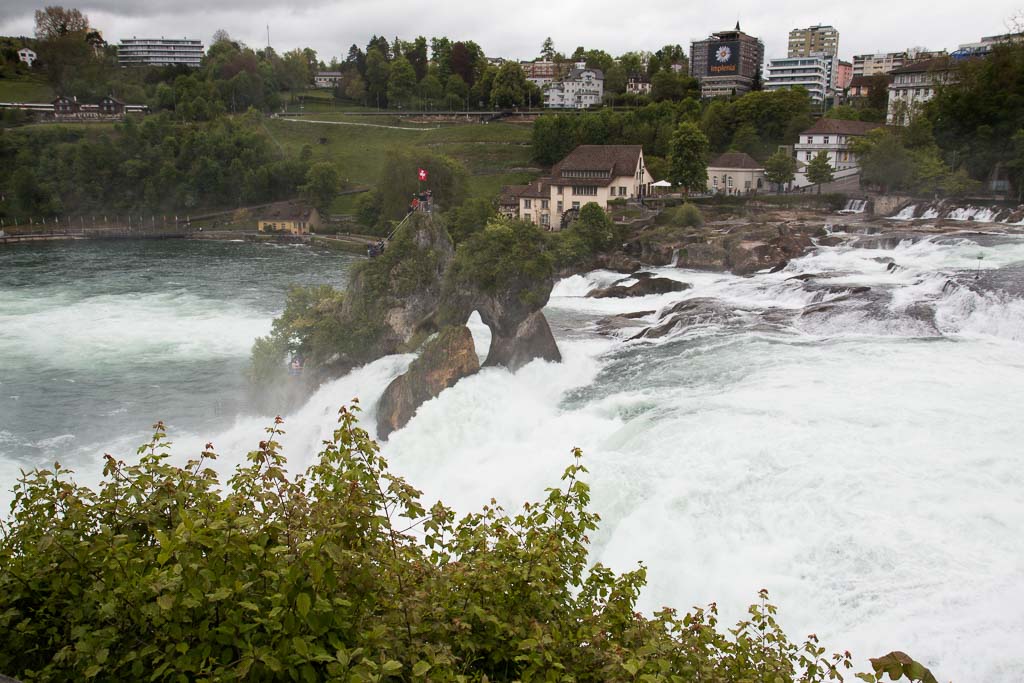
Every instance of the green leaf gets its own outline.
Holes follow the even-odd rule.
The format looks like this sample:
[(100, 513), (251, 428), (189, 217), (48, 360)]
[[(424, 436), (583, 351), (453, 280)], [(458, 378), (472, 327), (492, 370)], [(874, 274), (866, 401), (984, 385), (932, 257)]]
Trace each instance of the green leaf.
[(308, 645), (306, 641), (299, 637), (293, 637), (292, 642), (293, 647), (297, 653), (304, 657), (308, 657), (309, 653)]
[(384, 674), (389, 675), (395, 674), (401, 671), (403, 667), (401, 663), (395, 660), (389, 660), (382, 665), (381, 670)]
[(171, 609), (173, 607), (175, 600), (175, 596), (172, 594), (165, 594), (158, 597), (157, 600), (158, 605), (161, 609), (166, 611)]
[(412, 673), (414, 677), (419, 677), (424, 675), (430, 670), (431, 666), (430, 662), (424, 661), (419, 661), (412, 667)]
[(309, 595), (305, 593), (301, 593), (297, 596), (296, 603), (297, 609), (301, 617), (305, 618), (309, 612), (311, 607), (311, 599)]

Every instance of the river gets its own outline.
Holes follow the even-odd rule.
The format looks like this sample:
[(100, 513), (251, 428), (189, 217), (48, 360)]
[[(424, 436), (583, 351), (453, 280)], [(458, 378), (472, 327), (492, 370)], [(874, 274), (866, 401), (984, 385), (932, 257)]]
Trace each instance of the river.
[[(562, 364), (533, 363), (515, 374), (487, 368), (431, 401), (383, 447), (392, 466), (426, 494), (468, 512), (493, 497), (512, 508), (556, 483), (574, 445), (582, 448), (602, 526), (594, 538), (593, 557), (621, 571), (645, 562), (650, 578), (640, 604), (644, 610), (718, 602), (725, 620), (738, 620), (761, 587), (769, 589), (791, 638), (815, 632), (828, 648), (852, 650), (861, 669), (868, 658), (899, 648), (932, 667), (940, 680), (1017, 681), (1024, 666), (1024, 419), (1024, 237), (965, 235), (818, 249), (779, 272), (748, 278), (667, 268), (653, 270), (692, 285), (687, 291), (628, 300), (588, 299), (583, 295), (622, 276), (601, 271), (560, 281), (545, 312), (565, 357)], [(0, 251), (0, 479), (5, 510), (16, 470), (60, 459), (92, 481), (104, 450), (128, 458), (156, 418), (167, 421), (182, 459), (212, 440), (226, 469), (257, 444), (272, 415), (258, 415), (248, 400), (242, 375), (253, 338), (266, 332), (290, 282), (341, 284), (354, 260), (298, 247), (163, 242), (30, 246)], [(294, 469), (309, 463), (341, 404), (360, 396), (371, 432), (376, 398), (413, 356), (387, 357), (326, 385), (286, 418), (283, 445)], [(611, 329), (600, 321), (617, 313), (660, 310), (690, 299), (699, 315), (656, 340), (625, 341), (641, 329)], [(471, 320), (481, 355), (487, 348), (486, 328)]]

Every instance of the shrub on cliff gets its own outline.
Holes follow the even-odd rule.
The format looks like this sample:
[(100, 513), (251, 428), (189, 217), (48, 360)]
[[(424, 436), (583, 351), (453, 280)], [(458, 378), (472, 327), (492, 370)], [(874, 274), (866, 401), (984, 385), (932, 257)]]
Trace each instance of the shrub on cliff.
[(285, 362), (289, 354), (296, 354), (313, 363), (318, 363), (330, 356), (341, 342), (346, 332), (339, 322), (339, 315), (344, 299), (344, 294), (326, 285), (308, 287), (294, 286), (288, 290), (284, 313), (273, 321), (271, 334), (257, 339), (253, 347), (249, 372), (250, 379), (261, 385), (268, 385), (285, 378)]
[(495, 217), (488, 222), (485, 229), (472, 235), (457, 248), (455, 259), (447, 275), (446, 286), (457, 288), (466, 287), (477, 288), (489, 294), (520, 287), (520, 299), (527, 304), (532, 297), (543, 298), (540, 290), (549, 288), (554, 269), (554, 259), (548, 248), (544, 233), (535, 225), (503, 217)]
[[(667, 608), (649, 617), (636, 612), (636, 599), (646, 580), (643, 566), (619, 576), (600, 564), (588, 566), (589, 537), (598, 527), (578, 450), (557, 488), (512, 514), (493, 503), (461, 518), (440, 502), (426, 509), (416, 488), (389, 472), (376, 444), (358, 427), (354, 410), (341, 409), (338, 427), (305, 473), (289, 476), (280, 446), (281, 418), (225, 482), (209, 465), (216, 457), (212, 444), (182, 467), (172, 465), (162, 423), (133, 465), (106, 455), (103, 481), (94, 490), (75, 483), (67, 469), (38, 470), (23, 476), (16, 485), (11, 517), (0, 539), (0, 670), (28, 681), (102, 680), (503, 681), (806, 681), (840, 680), (851, 663), (849, 653), (828, 656), (812, 635), (803, 644), (793, 643), (779, 627), (765, 591), (733, 630), (719, 627), (715, 605), (680, 615)], [(881, 681), (881, 673), (934, 682), (927, 670), (900, 652), (873, 662), (877, 674), (860, 674), (865, 681)]]
[[(467, 171), (457, 160), (446, 156), (428, 153), (421, 148), (391, 151), (386, 157), (375, 189), (360, 200), (359, 217), (368, 227), (379, 227), (387, 222), (400, 220), (407, 212), (412, 196), (422, 190), (430, 189), (435, 207), (445, 209), (457, 206), (462, 203), (466, 196)], [(417, 180), (419, 168), (428, 172), (428, 180), (422, 183)]]

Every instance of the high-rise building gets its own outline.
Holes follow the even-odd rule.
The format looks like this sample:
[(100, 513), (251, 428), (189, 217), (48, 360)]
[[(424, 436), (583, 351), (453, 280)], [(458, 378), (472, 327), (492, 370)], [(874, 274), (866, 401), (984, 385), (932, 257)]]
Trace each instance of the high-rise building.
[(198, 68), (204, 55), (204, 46), (200, 40), (180, 39), (139, 39), (134, 38), (122, 40), (118, 48), (118, 62), (120, 67), (143, 66), (158, 66), (183, 65), (194, 68)]
[(834, 58), (827, 58), (820, 55), (792, 57), (770, 60), (768, 67), (768, 77), (764, 85), (765, 90), (771, 91), (797, 87), (804, 87), (809, 93), (812, 101), (816, 103), (822, 103), (831, 89), (829, 64)]
[(701, 95), (706, 98), (747, 93), (759, 79), (764, 59), (764, 45), (760, 39), (742, 32), (738, 21), (734, 30), (715, 33), (705, 40), (691, 42), (690, 65), (691, 75), (698, 79), (701, 85)]
[(806, 28), (791, 30), (789, 34), (788, 51), (788, 57), (807, 57), (818, 54), (837, 56), (839, 52), (839, 33), (833, 26), (817, 25)]

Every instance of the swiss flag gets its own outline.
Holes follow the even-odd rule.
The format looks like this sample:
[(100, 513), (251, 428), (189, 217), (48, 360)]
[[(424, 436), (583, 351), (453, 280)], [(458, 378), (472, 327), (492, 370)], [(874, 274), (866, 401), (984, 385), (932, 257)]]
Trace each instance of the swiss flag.
[(426, 181), (428, 177), (428, 173), (426, 169), (420, 168), (418, 171), (418, 177), (419, 181)]

